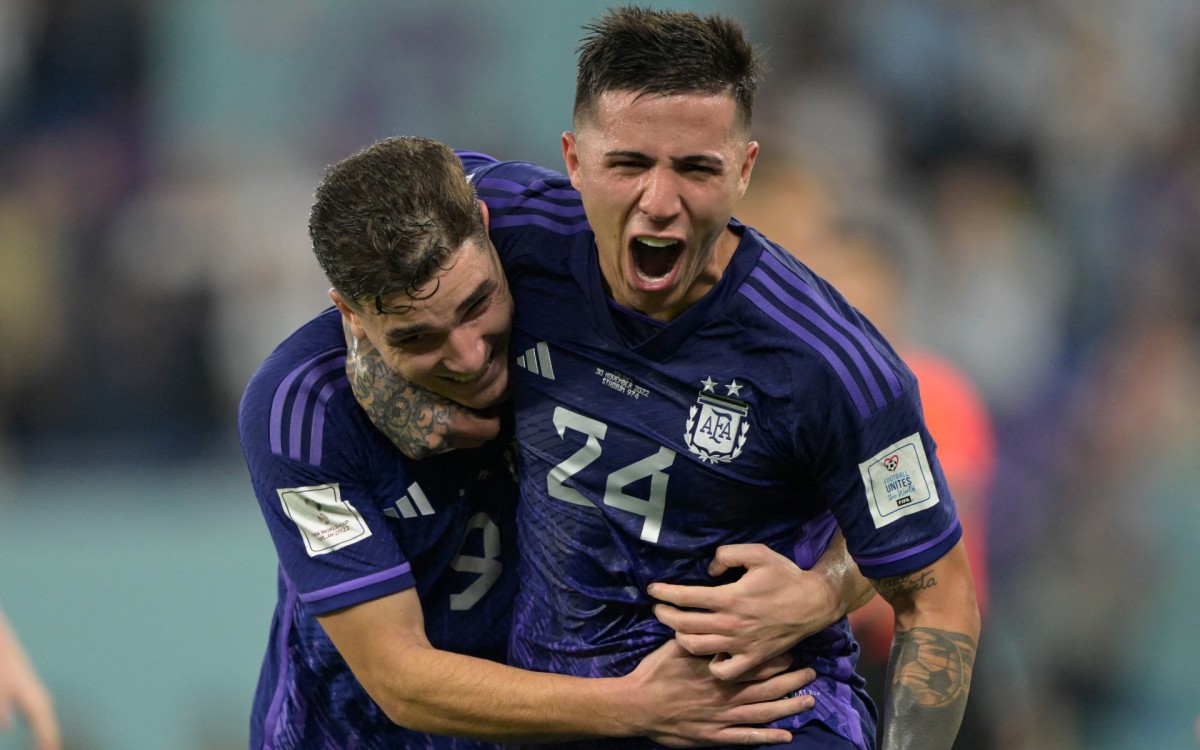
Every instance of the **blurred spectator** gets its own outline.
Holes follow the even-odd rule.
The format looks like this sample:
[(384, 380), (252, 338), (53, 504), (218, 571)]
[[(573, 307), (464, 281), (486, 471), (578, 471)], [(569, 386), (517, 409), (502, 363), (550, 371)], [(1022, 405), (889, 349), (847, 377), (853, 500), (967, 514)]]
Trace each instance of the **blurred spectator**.
[(0, 610), (0, 731), (8, 731), (12, 728), (14, 712), (19, 714), (28, 727), (35, 750), (58, 750), (62, 747), (61, 734), (51, 697), (36, 671), (11, 625)]
[[(812, 177), (770, 160), (757, 164), (750, 187), (737, 213), (739, 219), (768, 235), (833, 285), (880, 330), (917, 376), (928, 426), (938, 446), (938, 454), (958, 507), (984, 625), (982, 639), (986, 639), (988, 591), (986, 546), (988, 502), (994, 464), (994, 437), (988, 412), (972, 381), (947, 359), (913, 344), (908, 326), (921, 327), (922, 321), (912, 319), (909, 298), (917, 278), (900, 245), (884, 222), (849, 216)], [(882, 699), (894, 623), (891, 609), (878, 597), (850, 617), (862, 650), (860, 668), (877, 703)], [(981, 674), (978, 663), (973, 693), (957, 742), (960, 747), (981, 749), (1000, 746), (979, 705), (987, 674)]]

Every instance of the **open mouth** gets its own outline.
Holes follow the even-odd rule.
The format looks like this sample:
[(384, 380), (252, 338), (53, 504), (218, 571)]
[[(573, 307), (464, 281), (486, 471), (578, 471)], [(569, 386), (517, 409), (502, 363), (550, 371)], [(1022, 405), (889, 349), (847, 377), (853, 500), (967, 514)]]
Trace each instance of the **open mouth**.
[(683, 242), (664, 238), (646, 237), (637, 237), (630, 243), (634, 270), (643, 288), (647, 290), (656, 290), (670, 284), (673, 279), (684, 248)]

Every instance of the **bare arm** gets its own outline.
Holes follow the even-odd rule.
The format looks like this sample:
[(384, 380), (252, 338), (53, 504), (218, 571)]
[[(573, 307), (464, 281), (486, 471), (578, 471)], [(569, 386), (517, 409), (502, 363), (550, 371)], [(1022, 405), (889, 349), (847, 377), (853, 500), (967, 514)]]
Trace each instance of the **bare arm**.
[[(739, 725), (761, 724), (808, 709), (813, 704), (809, 695), (780, 699), (812, 680), (811, 669), (783, 673), (755, 683), (724, 683), (709, 675), (706, 661), (688, 656), (672, 641), (649, 656), (629, 675), (618, 678), (583, 678), (527, 671), (433, 648), (424, 634), (420, 601), (411, 589), (319, 617), (320, 622), (368, 693), (395, 723), (420, 731), (498, 741), (532, 742), (561, 741), (600, 736), (647, 736), (665, 745), (684, 746), (700, 743), (753, 744), (789, 741), (788, 731)], [(756, 677), (780, 669), (778, 662)]]
[(802, 570), (791, 560), (760, 544), (727, 545), (719, 548), (708, 572), (717, 577), (733, 567), (746, 567), (746, 573), (735, 583), (718, 586), (688, 586), (652, 583), (647, 592), (661, 602), (654, 609), (657, 618), (676, 631), (676, 639), (691, 654), (714, 656), (710, 667), (717, 678), (734, 679), (836, 621), (875, 596), (871, 584), (860, 574), (847, 549), (840, 530), (812, 570)]
[(875, 581), (875, 587), (896, 612), (896, 625), (888, 671), (889, 681), (884, 709), (882, 737), (884, 750), (935, 750), (952, 746), (962, 719), (968, 695), (979, 635), (980, 621), (971, 572), (961, 540), (947, 555), (925, 569), (903, 576)]
[(0, 612), (0, 730), (6, 731), (11, 728), (13, 713), (20, 712), (30, 731), (36, 750), (58, 750), (62, 747), (59, 727), (51, 697), (35, 670), (16, 634), (4, 616)]
[(343, 320), (344, 334), (348, 345), (346, 369), (356, 399), (368, 415), (373, 424), (407, 457), (417, 459), (455, 449), (481, 446), (498, 435), (500, 426), (499, 416), (473, 410), (408, 383), (389, 369), (373, 345), (368, 340), (355, 338)]

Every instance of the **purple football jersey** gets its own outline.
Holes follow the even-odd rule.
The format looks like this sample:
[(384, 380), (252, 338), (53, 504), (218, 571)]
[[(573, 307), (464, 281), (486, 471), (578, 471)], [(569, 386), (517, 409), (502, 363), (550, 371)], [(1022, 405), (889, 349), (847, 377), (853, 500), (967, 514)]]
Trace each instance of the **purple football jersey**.
[(413, 587), (421, 599), (428, 639), (438, 648), (503, 662), (508, 639), (515, 586), (515, 484), (501, 444), (413, 461), (403, 457), (371, 423), (354, 398), (344, 372), (346, 352), (339, 313), (331, 308), (298, 330), (270, 356), (249, 382), (239, 409), (239, 431), (254, 490), (279, 556), (278, 598), (253, 708), (250, 747), (254, 750), (301, 748), (437, 748), (467, 750), (495, 747), (490, 744), (413, 732), (393, 724), (361, 687), (315, 617)]
[[(742, 240), (721, 280), (709, 293), (669, 324), (660, 324), (608, 301), (598, 266), (596, 245), (577, 193), (564, 176), (535, 166), (459, 152), (480, 196), (489, 206), (491, 235), (504, 263), (516, 304), (511, 382), (520, 450), (520, 577), (509, 662), (525, 668), (586, 676), (623, 675), (673, 633), (652, 616), (648, 583), (713, 584), (706, 569), (719, 545), (758, 541), (810, 568), (839, 525), (863, 573), (876, 579), (908, 573), (936, 561), (957, 542), (962, 532), (922, 415), (915, 378), (889, 345), (835, 290), (783, 250), (734, 220), (730, 225)], [(791, 729), (818, 721), (864, 750), (873, 746), (875, 713), (854, 670), (858, 648), (844, 619), (795, 647), (796, 663), (816, 668), (815, 709), (777, 723)], [(650, 746), (637, 740), (591, 743), (595, 746)]]

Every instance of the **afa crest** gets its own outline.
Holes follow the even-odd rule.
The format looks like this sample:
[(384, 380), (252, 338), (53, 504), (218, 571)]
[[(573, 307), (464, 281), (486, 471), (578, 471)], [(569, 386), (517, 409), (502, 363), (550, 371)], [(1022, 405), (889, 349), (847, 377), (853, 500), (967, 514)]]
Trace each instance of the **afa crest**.
[(696, 404), (691, 407), (685, 428), (685, 441), (689, 450), (703, 461), (713, 463), (733, 461), (741, 454), (749, 432), (748, 403), (735, 397), (743, 386), (735, 380), (723, 387), (727, 389), (727, 394), (723, 396), (717, 394), (714, 389), (718, 384), (707, 377), (702, 383), (703, 388), (698, 395)]

